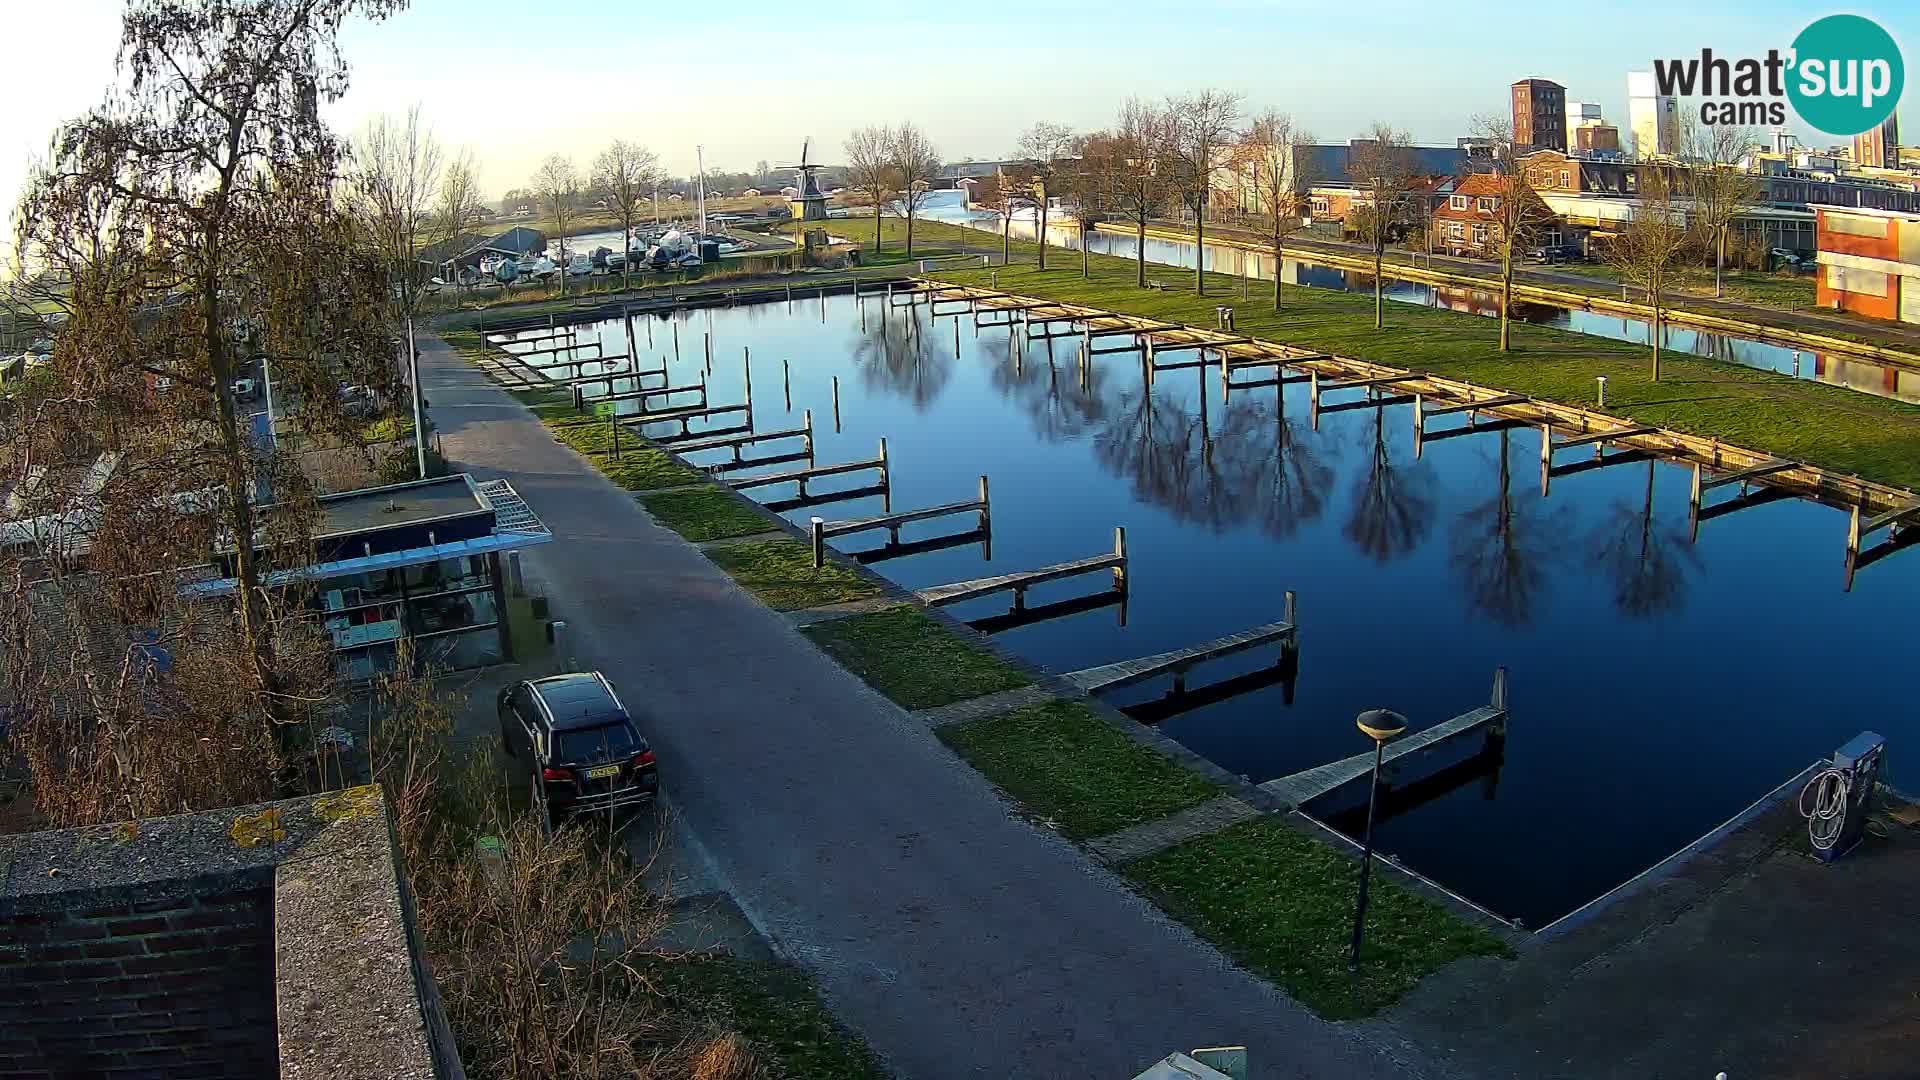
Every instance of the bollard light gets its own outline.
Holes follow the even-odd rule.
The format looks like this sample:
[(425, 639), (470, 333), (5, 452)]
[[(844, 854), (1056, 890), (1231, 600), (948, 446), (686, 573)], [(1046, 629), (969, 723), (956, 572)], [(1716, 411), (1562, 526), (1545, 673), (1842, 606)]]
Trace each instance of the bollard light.
[(1606, 398), (1607, 376), (1597, 376), (1598, 391), (1597, 396), (1597, 404), (1599, 408), (1605, 408), (1606, 404)]
[(1361, 732), (1376, 742), (1376, 752), (1371, 777), (1365, 830), (1363, 836), (1363, 853), (1349, 963), (1350, 972), (1358, 974), (1372, 859), (1372, 835), (1383, 754), (1384, 743), (1406, 731), (1407, 721), (1403, 715), (1384, 709), (1372, 709), (1359, 714), (1356, 723)]

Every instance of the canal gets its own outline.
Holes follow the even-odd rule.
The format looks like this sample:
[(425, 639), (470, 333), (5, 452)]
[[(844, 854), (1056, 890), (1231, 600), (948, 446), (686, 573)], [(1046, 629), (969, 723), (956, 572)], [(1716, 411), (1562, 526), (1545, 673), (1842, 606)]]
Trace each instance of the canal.
[[(812, 409), (820, 464), (869, 459), (887, 437), (896, 510), (972, 499), (981, 473), (993, 482), (991, 559), (975, 544), (874, 564), (912, 589), (1108, 552), (1114, 525), (1127, 527), (1131, 560), (1129, 601), (1005, 630), (995, 640), (1046, 669), (1060, 672), (1180, 647), (1278, 619), (1285, 590), (1299, 593), (1300, 663), (1293, 687), (1249, 677), (1250, 691), (1180, 713), (1156, 707), (1164, 682), (1111, 699), (1228, 769), (1260, 782), (1369, 749), (1352, 720), (1364, 708), (1392, 707), (1423, 728), (1485, 704), (1496, 665), (1510, 669), (1513, 717), (1503, 755), (1484, 755), (1477, 739), (1419, 768), (1394, 790), (1377, 836), (1381, 849), (1493, 910), (1539, 927), (1652, 865), (1866, 727), (1887, 734), (1896, 754), (1920, 734), (1900, 680), (1912, 643), (1904, 633), (1920, 590), (1920, 556), (1894, 557), (1863, 572), (1851, 593), (1842, 591), (1843, 513), (1800, 500), (1777, 501), (1703, 524), (1697, 543), (1688, 540), (1688, 471), (1645, 462), (1560, 478), (1546, 499), (1538, 491), (1539, 435), (1527, 430), (1432, 442), (1415, 458), (1408, 406), (1329, 414), (1312, 431), (1304, 386), (1221, 394), (1216, 370), (1161, 371), (1146, 390), (1137, 353), (1097, 357), (1082, 388), (1072, 339), (1022, 345), (1013, 331), (901, 310), (884, 319), (885, 299), (841, 297), (688, 312), (633, 322), (642, 365), (667, 365), (675, 385), (701, 376), (704, 334), (714, 336), (713, 404), (741, 401), (743, 349), (752, 350), (753, 420), (760, 431), (793, 427)], [(879, 514), (878, 498), (790, 511), (793, 522)], [(1342, 789), (1307, 810), (1352, 831), (1357, 793)], [(1248, 655), (1196, 672), (1193, 685), (1253, 673), (1272, 657)], [(1105, 580), (1036, 587), (1033, 607), (1102, 589)], [(581, 328), (611, 353), (626, 353), (626, 328), (618, 320)], [(908, 541), (971, 528), (971, 519), (906, 526)], [(1005, 597), (947, 609), (968, 620), (1006, 612)], [(815, 491), (871, 484), (871, 473), (817, 481)], [(829, 404), (835, 376), (842, 400), (838, 431)], [(792, 496), (788, 485), (755, 491), (763, 501)]]
[[(1664, 349), (1708, 357), (1920, 404), (1920, 371), (1871, 361), (1668, 324), (1662, 331)], [(1650, 339), (1647, 320), (1531, 302), (1515, 302), (1515, 319), (1588, 335), (1647, 345)], [(1500, 294), (1496, 292), (1389, 279), (1383, 294), (1392, 301), (1497, 318)], [(1283, 285), (1372, 293), (1372, 276), (1291, 256), (1284, 259), (1279, 272)], [(1274, 278), (1272, 255), (1209, 242), (1206, 246), (1207, 270), (1268, 281)], [(931, 219), (998, 234), (1002, 225), (996, 212), (966, 209), (954, 198), (937, 198), (923, 213)], [(1146, 240), (1146, 260), (1152, 264), (1191, 269), (1196, 258), (1194, 243), (1149, 236)], [(1140, 246), (1137, 236), (1096, 230), (1088, 235), (1091, 252), (1133, 260)], [(1081, 234), (1076, 224), (1059, 225), (1050, 217), (1047, 230), (1051, 245), (1078, 251)], [(1012, 235), (1029, 241), (1038, 233), (1037, 221), (1031, 215), (1014, 217)]]

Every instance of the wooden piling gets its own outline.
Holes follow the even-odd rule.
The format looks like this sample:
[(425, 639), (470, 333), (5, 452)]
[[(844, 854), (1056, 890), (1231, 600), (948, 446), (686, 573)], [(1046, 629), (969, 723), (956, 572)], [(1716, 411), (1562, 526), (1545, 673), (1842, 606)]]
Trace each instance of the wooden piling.
[(703, 332), (704, 358), (704, 364), (706, 373), (711, 374), (712, 370), (712, 336), (711, 332)]
[(748, 408), (748, 414), (751, 418), (752, 395), (751, 371), (750, 360), (750, 347), (743, 347), (743, 368), (744, 402)]
[(990, 508), (989, 481), (987, 474), (982, 474), (979, 478), (979, 497), (980, 507), (977, 517), (978, 528), (984, 532), (990, 528), (991, 517)]
[(612, 445), (611, 450), (611, 457), (617, 460), (621, 457), (620, 434), (620, 428), (617, 407), (610, 409), (609, 418)]
[(790, 415), (792, 407), (790, 383), (790, 360), (783, 357), (783, 390), (786, 410)]
[(832, 403), (834, 419), (834, 429), (836, 433), (841, 433), (841, 417), (839, 383), (838, 375), (834, 375), (832, 379)]
[(677, 364), (681, 358), (678, 329), (678, 320), (672, 322), (673, 343), (674, 359)]
[(813, 420), (810, 407), (803, 412), (804, 447), (809, 464), (813, 464), (815, 453), (815, 447), (813, 427)]
[(1127, 559), (1126, 532), (1124, 526), (1115, 526), (1114, 554), (1120, 561), (1112, 570), (1114, 586), (1117, 590), (1124, 590), (1128, 589), (1127, 572)]
[(810, 520), (810, 528), (813, 563), (815, 569), (821, 568), (824, 563), (825, 539), (824, 531), (825, 521), (821, 516), (813, 516)]

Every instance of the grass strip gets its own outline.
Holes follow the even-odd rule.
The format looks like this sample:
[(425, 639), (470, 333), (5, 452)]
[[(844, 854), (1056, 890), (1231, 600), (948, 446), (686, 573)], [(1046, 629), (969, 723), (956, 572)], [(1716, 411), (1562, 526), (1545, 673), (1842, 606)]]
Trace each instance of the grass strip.
[(1183, 921), (1236, 960), (1330, 1020), (1365, 1017), (1398, 1000), (1422, 978), (1463, 957), (1508, 955), (1509, 950), (1499, 939), (1432, 902), (1376, 875), (1371, 887), (1360, 974), (1347, 970), (1359, 865), (1282, 820), (1268, 816), (1189, 841), (1126, 865), (1121, 872), (1168, 913)]
[(915, 607), (903, 607), (835, 620), (806, 628), (803, 632), (839, 663), (906, 709), (925, 709), (1028, 685), (1032, 679), (984, 649), (962, 639)]
[(763, 1074), (788, 1080), (883, 1080), (888, 1074), (864, 1042), (839, 1024), (819, 999), (810, 981), (794, 968), (778, 963), (748, 961), (725, 956), (654, 958), (639, 965), (646, 984), (670, 1012), (711, 1018), (722, 1030), (738, 1031), (762, 1066), (772, 1066)]
[(1026, 707), (998, 716), (938, 728), (939, 737), (1029, 811), (1070, 838), (1083, 839), (1099, 836), (1184, 809), (1222, 794), (1220, 786), (1115, 730), (1081, 702), (1062, 701)]
[(696, 543), (766, 532), (776, 528), (765, 517), (723, 490), (715, 487), (694, 490), (659, 492), (643, 496), (641, 501), (657, 522)]
[[(1093, 255), (1090, 276), (1082, 278), (1079, 253), (1050, 247), (1048, 271), (1036, 269), (1032, 242), (1015, 241), (1013, 265), (971, 270), (942, 270), (937, 277), (954, 283), (986, 286), (995, 280), (1002, 291), (1201, 326), (1215, 325), (1215, 305), (1233, 305), (1237, 332), (1271, 341), (1457, 378), (1581, 407), (1593, 408), (1597, 376), (1608, 376), (1608, 413), (1630, 420), (1724, 441), (1896, 485), (1920, 488), (1920, 406), (1723, 361), (1666, 351), (1661, 382), (1650, 379), (1650, 350), (1644, 346), (1521, 322), (1512, 323), (1513, 351), (1498, 352), (1498, 321), (1474, 314), (1388, 302), (1384, 329), (1374, 329), (1372, 295), (1289, 285), (1281, 287), (1281, 310), (1274, 311), (1274, 283), (1252, 282), (1250, 300), (1242, 300), (1238, 277), (1210, 272), (1207, 296), (1192, 292), (1192, 270), (1148, 264), (1148, 278), (1171, 286), (1165, 290), (1137, 289), (1133, 260)], [(997, 237), (936, 222), (915, 223), (916, 250), (967, 246), (998, 251)], [(835, 222), (835, 232), (871, 242), (872, 221), (849, 219)], [(884, 231), (889, 244), (903, 236), (900, 222), (889, 221)]]
[(746, 543), (707, 550), (707, 557), (733, 577), (744, 588), (776, 610), (789, 611), (871, 598), (881, 594), (879, 586), (851, 571), (829, 562), (817, 569), (813, 566), (810, 546), (789, 538), (755, 543)]

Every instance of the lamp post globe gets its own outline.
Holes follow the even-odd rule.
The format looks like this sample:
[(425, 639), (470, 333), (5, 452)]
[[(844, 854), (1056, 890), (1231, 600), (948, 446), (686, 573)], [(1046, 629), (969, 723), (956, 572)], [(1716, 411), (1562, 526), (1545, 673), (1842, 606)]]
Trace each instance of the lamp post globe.
[(1375, 758), (1371, 774), (1365, 831), (1363, 835), (1363, 850), (1349, 963), (1350, 972), (1358, 973), (1372, 862), (1372, 835), (1384, 746), (1385, 742), (1403, 733), (1407, 726), (1407, 719), (1399, 713), (1385, 709), (1372, 709), (1361, 713), (1356, 719), (1356, 727), (1375, 742)]

